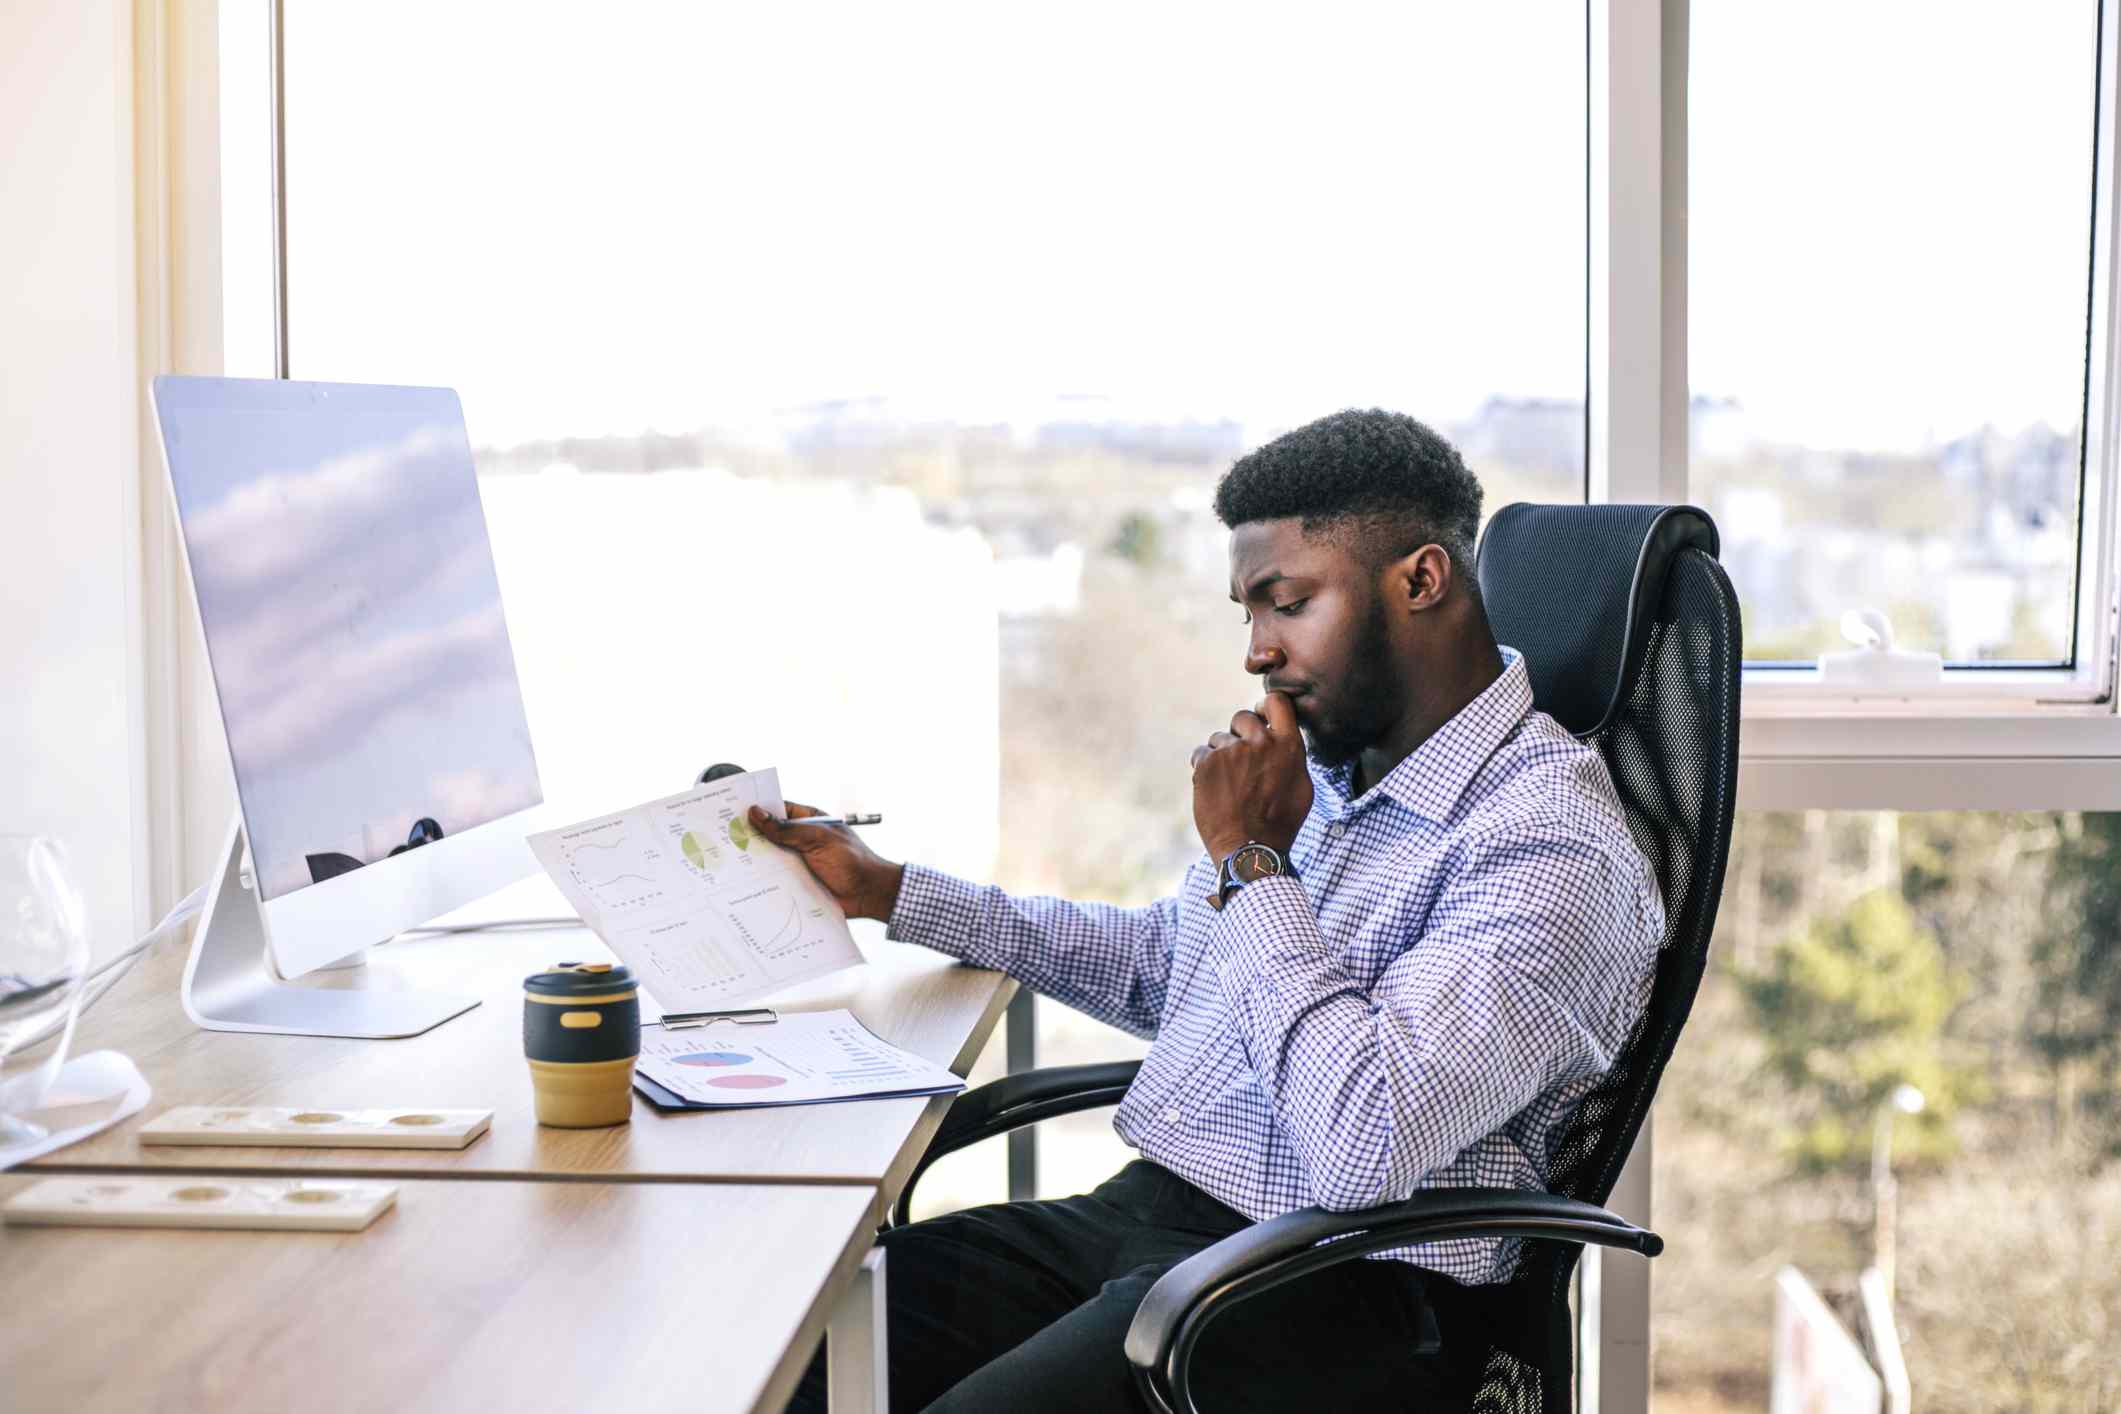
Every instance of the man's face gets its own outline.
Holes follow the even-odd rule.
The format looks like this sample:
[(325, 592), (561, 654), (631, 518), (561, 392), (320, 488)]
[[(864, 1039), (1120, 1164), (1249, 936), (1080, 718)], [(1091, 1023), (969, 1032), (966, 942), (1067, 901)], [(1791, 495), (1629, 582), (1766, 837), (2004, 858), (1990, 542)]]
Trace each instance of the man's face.
[(1339, 545), (1305, 536), (1298, 518), (1244, 524), (1233, 531), (1231, 597), (1245, 609), (1249, 630), (1245, 670), (1263, 678), (1266, 690), (1288, 693), (1314, 759), (1326, 767), (1345, 765), (1389, 731), (1405, 708), (1407, 686), (1380, 586), (1380, 576)]

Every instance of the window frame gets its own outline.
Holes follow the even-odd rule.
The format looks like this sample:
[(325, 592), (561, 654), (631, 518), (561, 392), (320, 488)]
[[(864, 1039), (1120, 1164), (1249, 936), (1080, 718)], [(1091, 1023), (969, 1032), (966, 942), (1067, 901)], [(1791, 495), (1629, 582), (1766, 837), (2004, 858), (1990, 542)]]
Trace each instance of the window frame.
[[(2112, 4), (2099, 0), (2083, 462), (2073, 664), (2068, 669), (1947, 667), (1943, 682), (1917, 692), (1858, 694), (1824, 685), (1815, 667), (1749, 665), (1743, 673), (1740, 806), (1747, 809), (2113, 808), (2121, 803), (2121, 716), (2117, 716), (2117, 450), (2121, 450), (2116, 261), (2116, 27)], [(1588, 457), (1590, 501), (1688, 501), (1686, 292), (1687, 0), (1590, 0), (1592, 67), (1591, 217)]]
[[(1740, 809), (2111, 809), (2121, 802), (2121, 717), (2116, 717), (2116, 394), (2115, 25), (2106, 0), (2098, 0), (2093, 190), (2082, 487), (2073, 667), (2059, 670), (1950, 669), (1935, 691), (1897, 697), (1829, 692), (1813, 670), (1748, 666), (1744, 671), (1738, 800)], [(1589, 0), (1587, 501), (1687, 502), (1691, 384), (1687, 354), (1687, 213), (1689, 0)], [(1586, 1249), (1578, 1292), (1578, 1407), (1590, 1414), (1645, 1411), (1651, 1399), (1650, 1262), (1631, 1255)], [(1655, 1128), (1650, 1114), (1609, 1201), (1613, 1212), (1649, 1227), (1655, 1210), (1650, 1180)]]
[[(2113, 7), (2101, 1), (2099, 13), (2084, 465), (2073, 669), (1950, 669), (1938, 689), (1900, 698), (1829, 692), (1807, 668), (1747, 668), (1738, 799), (1742, 809), (2111, 809), (2121, 806), (2121, 716), (2117, 716), (2116, 488), (2121, 351), (2116, 345), (2116, 43)], [(1586, 498), (1589, 503), (1688, 500), (1687, 252), (1686, 248), (1688, 0), (1586, 0), (1589, 110), (1586, 161)], [(1648, 1262), (1589, 1251), (1585, 1257), (1582, 1408), (1624, 1414), (1647, 1409), (1649, 1394)], [(221, 270), (221, 171), (204, 160), (191, 166), (168, 217), (177, 266), (163, 277), (176, 305), (175, 337), (197, 344), (185, 362), (202, 373), (219, 367), (223, 281), (280, 280), (280, 271)], [(175, 0), (187, 31), (203, 42), (138, 55), (142, 82), (168, 83), (173, 123), (210, 124), (229, 93), (252, 97), (269, 77), (215, 70), (205, 39), (224, 5), (262, 7), (277, 21), (283, 0)], [(1649, 1123), (1610, 1204), (1641, 1223), (1652, 1216), (1648, 1178), (1652, 1131)], [(180, 800), (216, 795), (221, 785), (198, 759), (169, 762), (157, 753), (146, 769)], [(170, 736), (185, 715), (176, 669), (151, 713)], [(157, 861), (183, 853), (174, 820), (157, 829)], [(148, 637), (168, 637), (174, 623), (148, 608)], [(275, 252), (285, 237), (284, 211), (276, 211)], [(274, 320), (284, 321), (284, 290), (275, 290)], [(272, 331), (284, 361), (284, 324)]]

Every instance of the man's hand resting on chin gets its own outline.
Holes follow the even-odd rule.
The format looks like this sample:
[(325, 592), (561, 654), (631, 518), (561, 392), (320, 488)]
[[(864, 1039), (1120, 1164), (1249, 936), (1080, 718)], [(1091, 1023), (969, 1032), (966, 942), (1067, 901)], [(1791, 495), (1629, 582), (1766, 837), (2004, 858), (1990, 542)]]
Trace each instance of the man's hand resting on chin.
[(1195, 822), (1209, 857), (1219, 861), (1250, 841), (1265, 844), (1286, 855), (1312, 806), (1314, 790), (1306, 765), (1306, 751), (1291, 701), (1285, 693), (1271, 692), (1251, 711), (1241, 711), (1233, 717), (1229, 730), (1217, 732), (1192, 752)]
[(777, 820), (760, 806), (751, 806), (747, 820), (766, 839), (798, 854), (818, 882), (830, 893), (847, 916), (887, 920), (897, 900), (904, 867), (877, 855), (852, 830), (843, 826), (804, 826), (792, 822), (822, 813), (817, 808), (788, 801), (788, 821)]

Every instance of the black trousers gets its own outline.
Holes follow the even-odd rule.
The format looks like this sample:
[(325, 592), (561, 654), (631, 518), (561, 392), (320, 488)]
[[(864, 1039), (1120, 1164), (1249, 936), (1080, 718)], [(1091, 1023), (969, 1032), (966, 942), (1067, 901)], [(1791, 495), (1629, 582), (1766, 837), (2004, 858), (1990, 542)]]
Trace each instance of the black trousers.
[[(1157, 1278), (1182, 1259), (1249, 1225), (1249, 1220), (1156, 1164), (1137, 1160), (1089, 1194), (1061, 1200), (1011, 1203), (975, 1208), (884, 1233), (890, 1397), (894, 1414), (1062, 1411), (1071, 1414), (1145, 1409), (1121, 1346), (1136, 1309)], [(1242, 1303), (1208, 1327), (1192, 1367), (1196, 1395), (1204, 1411), (1433, 1410), (1442, 1370), (1434, 1357), (1416, 1356), (1423, 1282), (1418, 1270), (1404, 1263), (1358, 1260), (1288, 1283)], [(826, 1383), (821, 1349), (789, 1408), (825, 1414)]]

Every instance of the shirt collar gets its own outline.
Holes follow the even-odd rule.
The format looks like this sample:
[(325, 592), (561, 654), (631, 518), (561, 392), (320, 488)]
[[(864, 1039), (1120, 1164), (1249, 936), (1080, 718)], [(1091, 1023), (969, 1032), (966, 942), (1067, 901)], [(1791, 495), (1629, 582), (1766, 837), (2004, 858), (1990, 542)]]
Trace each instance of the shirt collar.
[[(1532, 710), (1532, 692), (1522, 655), (1511, 647), (1499, 648), (1505, 667), (1499, 677), (1376, 783), (1367, 795), (1380, 792), (1421, 818), (1436, 822), (1447, 820), (1469, 784), (1497, 748)], [(1334, 793), (1346, 803), (1353, 776), (1353, 765), (1329, 773), (1313, 765), (1314, 775), (1334, 788)]]

